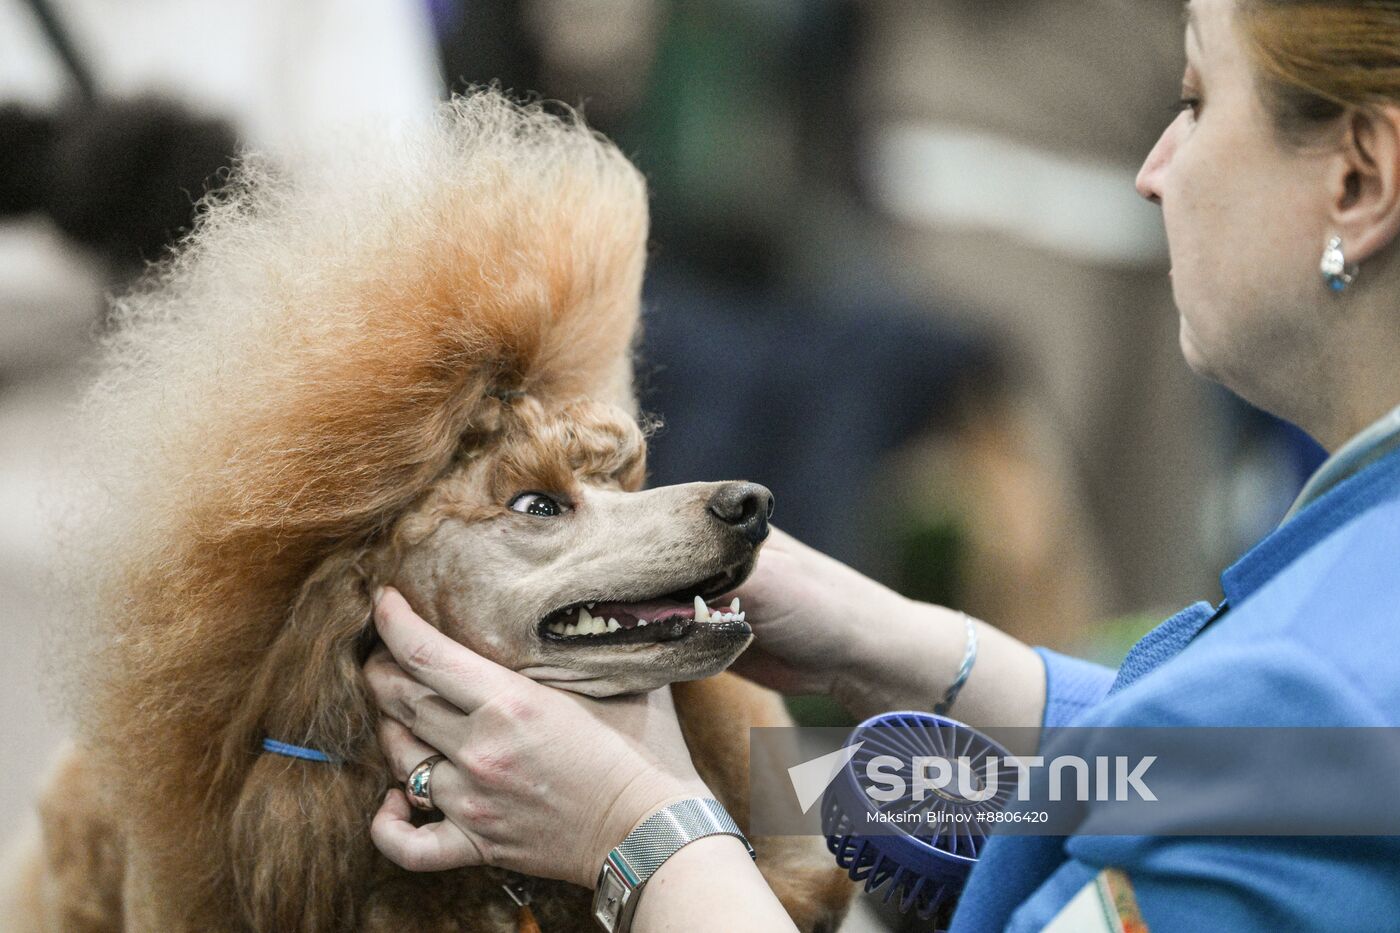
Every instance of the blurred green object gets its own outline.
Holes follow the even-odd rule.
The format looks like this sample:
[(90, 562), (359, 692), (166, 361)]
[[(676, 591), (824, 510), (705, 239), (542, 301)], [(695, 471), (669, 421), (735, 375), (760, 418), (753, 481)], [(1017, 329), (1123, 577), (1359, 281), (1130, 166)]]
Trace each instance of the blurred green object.
[(800, 726), (819, 727), (850, 727), (856, 724), (855, 719), (836, 701), (830, 697), (819, 695), (801, 695), (786, 697), (786, 705), (795, 723)]
[(916, 515), (902, 522), (894, 531), (895, 550), (892, 587), (911, 599), (947, 606), (956, 606), (961, 602), (963, 565), (965, 552), (965, 535), (955, 517), (949, 514)]
[(1134, 644), (1166, 618), (1170, 613), (1140, 612), (1105, 620), (1087, 628), (1085, 637), (1076, 653), (1083, 658), (1103, 664), (1116, 669)]

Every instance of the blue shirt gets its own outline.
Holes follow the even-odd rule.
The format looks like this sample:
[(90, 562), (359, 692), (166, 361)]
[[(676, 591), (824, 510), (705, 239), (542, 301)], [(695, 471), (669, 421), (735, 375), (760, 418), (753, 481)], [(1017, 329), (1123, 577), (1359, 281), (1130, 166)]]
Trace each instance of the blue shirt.
[[(1169, 619), (1134, 646), (1118, 672), (1039, 648), (1047, 673), (1046, 725), (1147, 726), (1400, 726), (1400, 443), (1400, 420), (1394, 412), (1338, 452), (1318, 472), (1285, 522), (1221, 575), (1225, 600), (1219, 608), (1200, 602)], [(1015, 836), (993, 838), (967, 883), (950, 932), (1039, 930), (1101, 869), (1114, 866), (1127, 872), (1152, 933), (1211, 930), (1312, 931), (1400, 929), (1400, 837), (1140, 837), (1086, 835), (1067, 838)]]

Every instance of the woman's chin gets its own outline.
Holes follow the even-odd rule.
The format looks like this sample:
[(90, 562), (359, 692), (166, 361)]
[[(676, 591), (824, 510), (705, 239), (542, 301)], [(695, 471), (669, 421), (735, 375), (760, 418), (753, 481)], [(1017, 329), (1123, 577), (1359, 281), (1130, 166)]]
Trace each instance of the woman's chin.
[(1200, 377), (1211, 381), (1220, 382), (1219, 377), (1201, 350), (1193, 330), (1184, 316), (1180, 318), (1179, 341), (1181, 352), (1186, 363), (1191, 370)]

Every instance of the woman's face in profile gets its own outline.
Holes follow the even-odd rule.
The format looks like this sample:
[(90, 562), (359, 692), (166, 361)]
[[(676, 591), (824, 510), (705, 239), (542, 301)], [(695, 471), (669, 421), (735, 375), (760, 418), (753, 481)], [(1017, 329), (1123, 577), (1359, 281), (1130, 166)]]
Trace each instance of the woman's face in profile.
[(1279, 136), (1259, 95), (1251, 61), (1235, 20), (1235, 0), (1194, 0), (1188, 5), (1181, 107), (1143, 164), (1136, 183), (1140, 193), (1161, 204), (1169, 244), (1174, 298), (1181, 315), (1180, 342), (1190, 367), (1265, 408), (1279, 395), (1279, 380), (1299, 378), (1294, 364), (1325, 323), (1315, 311), (1321, 288), (1317, 269), (1327, 231), (1328, 203), (1324, 169), (1327, 153), (1320, 148), (1294, 147)]

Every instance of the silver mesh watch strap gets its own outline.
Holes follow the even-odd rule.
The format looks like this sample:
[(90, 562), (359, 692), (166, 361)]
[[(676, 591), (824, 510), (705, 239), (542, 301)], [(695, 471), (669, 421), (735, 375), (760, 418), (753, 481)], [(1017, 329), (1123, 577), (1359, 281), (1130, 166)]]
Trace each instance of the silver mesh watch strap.
[(636, 909), (639, 892), (653, 874), (671, 855), (690, 842), (712, 835), (731, 835), (741, 840), (752, 858), (756, 854), (740, 829), (718, 801), (711, 798), (689, 798), (666, 806), (643, 821), (608, 855), (601, 870), (594, 901), (594, 914), (601, 927), (609, 933), (626, 933)]

